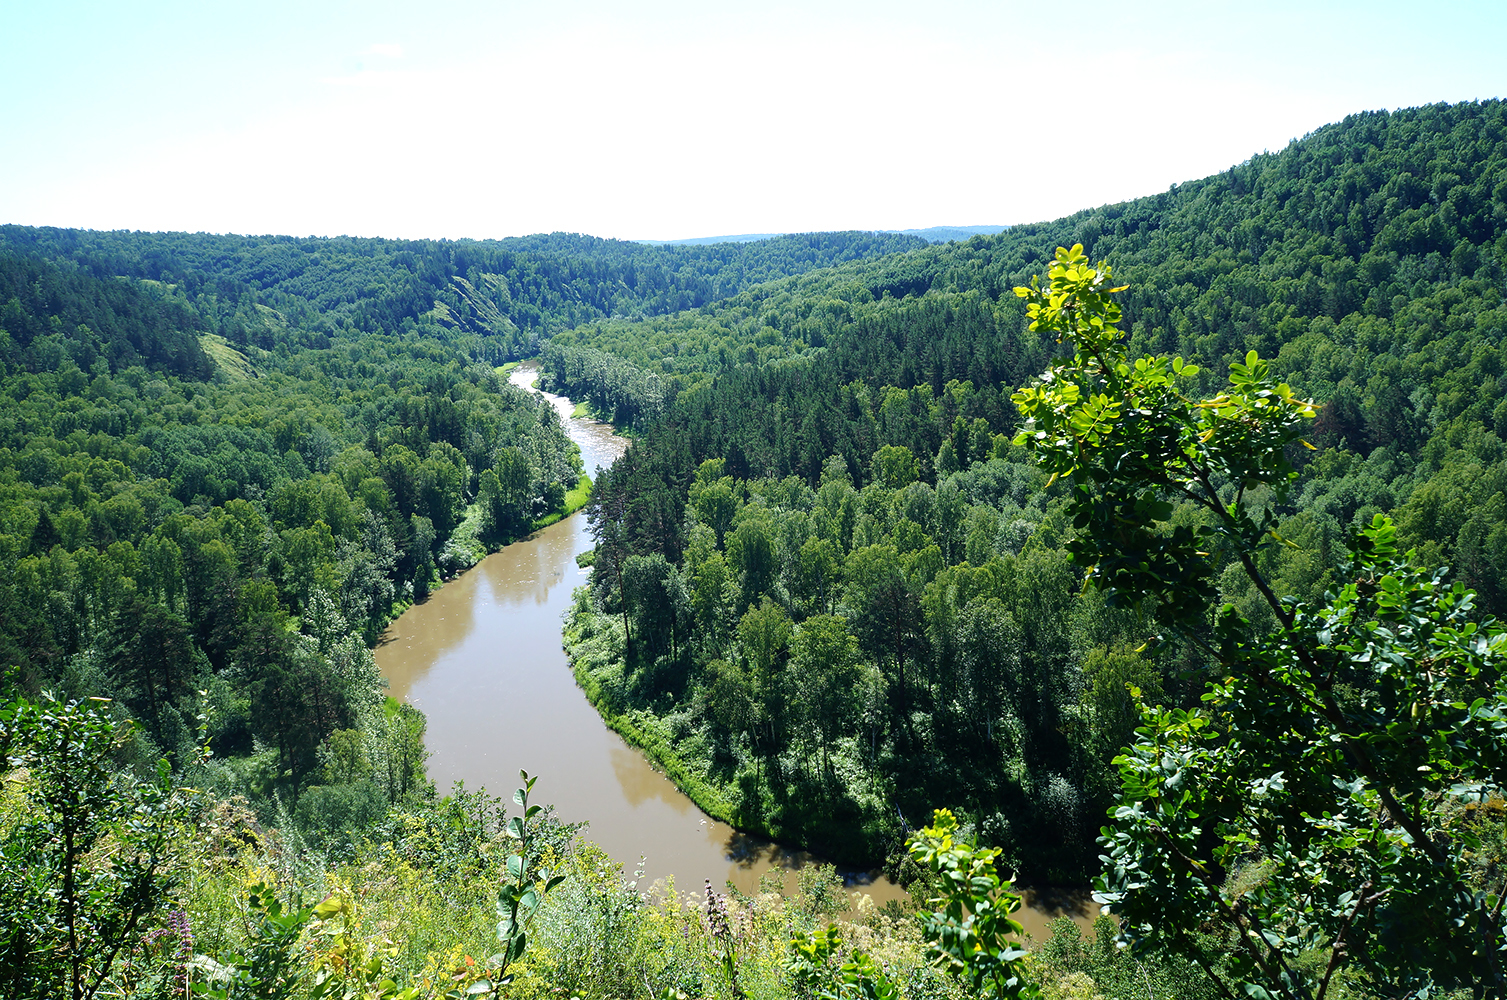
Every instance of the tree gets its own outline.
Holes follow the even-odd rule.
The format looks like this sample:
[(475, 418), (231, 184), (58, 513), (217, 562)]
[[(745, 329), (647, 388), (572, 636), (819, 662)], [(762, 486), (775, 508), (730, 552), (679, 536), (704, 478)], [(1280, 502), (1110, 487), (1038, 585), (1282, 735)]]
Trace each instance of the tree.
[(675, 655), (684, 636), (678, 634), (677, 623), (685, 618), (686, 595), (678, 571), (659, 553), (648, 555), (635, 555), (627, 557), (622, 568), (622, 584), (626, 610), (640, 639), (638, 653), (648, 665), (665, 653)]
[(739, 621), (737, 633), (745, 655), (756, 676), (762, 680), (773, 676), (778, 658), (785, 650), (791, 636), (791, 622), (784, 608), (766, 597), (759, 606), (750, 608)]
[(131, 727), (114, 721), (105, 699), (60, 702), (46, 693), (38, 704), (19, 699), (0, 708), (0, 746), (25, 818), (0, 833), (0, 982), (6, 997), (90, 999), (104, 986), (122, 953), (165, 908), (175, 877), (169, 853), (172, 838), (193, 819), (198, 802), (174, 784), (168, 762), (162, 760), (148, 780), (139, 780), (116, 770), (114, 759)]
[(999, 719), (1008, 701), (1022, 718), (1034, 720), (1038, 717), (1024, 710), (1026, 700), (1019, 688), (1020, 631), (1006, 608), (996, 598), (983, 597), (972, 600), (958, 612), (956, 626), (956, 663), (960, 681), (959, 694), (966, 696), (970, 721), (982, 734), (985, 745), (993, 743), (995, 722)]
[(201, 669), (202, 656), (194, 646), (189, 626), (180, 616), (161, 605), (144, 600), (134, 594), (117, 611), (109, 635), (106, 665), (112, 680), (134, 714), (161, 748), (171, 752), (178, 749), (179, 738), (189, 734), (179, 715)]
[(886, 445), (874, 453), (872, 460), (872, 473), (874, 480), (892, 489), (899, 489), (917, 480), (919, 473), (916, 458), (909, 448), (896, 445)]
[[(1122, 791), (1102, 838), (1108, 866), (1097, 887), (1134, 947), (1167, 947), (1199, 962), (1226, 996), (1322, 998), (1347, 967), (1390, 995), (1419, 996), (1434, 985), (1480, 984), (1502, 995), (1502, 887), (1479, 887), (1470, 875), (1470, 855), (1481, 833), (1480, 804), (1498, 800), (1507, 786), (1507, 632), (1476, 615), (1469, 591), (1416, 568), (1397, 552), (1395, 527), (1379, 514), (1362, 533), (1326, 602), (1316, 608), (1280, 598), (1257, 565), (1262, 548), (1277, 544), (1278, 502), (1296, 474), (1285, 455), (1315, 412), (1253, 352), (1232, 366), (1229, 386), (1211, 398), (1184, 396), (1198, 370), (1179, 358), (1126, 356), (1109, 266), (1091, 266), (1078, 246), (1058, 250), (1046, 287), (1021, 288), (1034, 329), (1055, 332), (1075, 353), (1013, 397), (1027, 422), (1017, 438), (1054, 477), (1068, 477), (1076, 533), (1069, 550), (1111, 603), (1137, 603), (1199, 653), (1213, 675), (1198, 709), (1144, 707), (1138, 741), (1117, 759)], [(1228, 604), (1210, 619), (1207, 598), (1215, 572), (1238, 564), (1279, 624), (1263, 636)], [(1191, 506), (1202, 516), (1169, 525), (1174, 503)]]
[(531, 473), (527, 458), (517, 447), (505, 447), (498, 450), (494, 469), (484, 470), (481, 476), (480, 496), (483, 503), (484, 529), (491, 535), (510, 537), (522, 533), (530, 522), (530, 505), (529, 488)]
[(907, 576), (904, 564), (892, 545), (876, 544), (854, 550), (848, 557), (845, 572), (848, 583), (846, 604), (855, 611), (854, 629), (867, 652), (878, 662), (893, 662), (894, 674), (890, 684), (896, 717), (902, 721), (905, 733), (914, 739), (906, 667), (910, 648), (919, 635), (922, 624), (919, 581)]
[(736, 575), (742, 598), (751, 605), (769, 590), (777, 577), (776, 552), (773, 536), (772, 518), (762, 507), (750, 506), (740, 512), (737, 525), (727, 536), (726, 547), (728, 565)]
[[(257, 615), (247, 627), (247, 642), (240, 648), (239, 669), (250, 701), (252, 725), (256, 735), (278, 750), (280, 767), (297, 783), (318, 765), (317, 749), (332, 731), (349, 728), (355, 720), (350, 687), (317, 652), (312, 642), (287, 632), (280, 614), (265, 613)], [(355, 692), (358, 699), (369, 694), (369, 690)]]
[(840, 549), (831, 539), (814, 537), (805, 541), (796, 556), (794, 570), (796, 581), (795, 589), (809, 613), (831, 613), (841, 579)]
[(860, 672), (857, 640), (849, 634), (845, 620), (839, 616), (819, 615), (808, 619), (793, 635), (790, 680), (796, 708), (803, 722), (819, 736), (824, 774), (830, 772), (830, 751), (833, 740), (848, 726), (862, 677)]
[(754, 736), (758, 717), (758, 708), (755, 689), (748, 672), (737, 664), (718, 659), (707, 664), (702, 696), (707, 714), (719, 727), (731, 733), (747, 732)]

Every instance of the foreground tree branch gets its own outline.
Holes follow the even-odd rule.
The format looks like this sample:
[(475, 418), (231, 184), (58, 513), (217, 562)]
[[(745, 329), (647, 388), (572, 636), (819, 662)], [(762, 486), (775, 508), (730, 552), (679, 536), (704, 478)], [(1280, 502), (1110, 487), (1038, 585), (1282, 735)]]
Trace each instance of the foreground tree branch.
[[(1507, 788), (1507, 632), (1475, 610), (1474, 594), (1398, 552), (1395, 526), (1380, 514), (1357, 536), (1332, 592), (1310, 607), (1285, 598), (1262, 570), (1262, 549), (1277, 541), (1277, 513), (1296, 472), (1285, 456), (1315, 412), (1253, 352), (1232, 366), (1228, 385), (1210, 398), (1193, 394), (1198, 368), (1178, 358), (1126, 356), (1111, 269), (1059, 248), (1046, 283), (1019, 289), (1035, 329), (1055, 332), (1074, 354), (1013, 396), (1027, 423), (1015, 441), (1031, 450), (1045, 470), (1072, 483), (1073, 555), (1111, 602), (1149, 605), (1163, 627), (1203, 654), (1211, 677), (1198, 709), (1144, 707), (1138, 741), (1117, 758), (1122, 792), (1102, 837), (1108, 865), (1097, 887), (1133, 946), (1186, 952), (1218, 982), (1243, 982), (1251, 996), (1319, 998), (1348, 970), (1399, 996), (1434, 987), (1469, 985), (1502, 996), (1501, 894), (1471, 884), (1468, 855), (1478, 837), (1468, 809)], [(1214, 579), (1230, 565), (1237, 565), (1275, 615), (1276, 627), (1264, 636), (1231, 605), (1213, 608)], [(1214, 968), (1186, 931), (1211, 926), (1227, 928), (1224, 968)], [(1172, 523), (1178, 501), (1214, 515), (1197, 527)], [(1272, 501), (1253, 505), (1245, 499), (1262, 485)]]

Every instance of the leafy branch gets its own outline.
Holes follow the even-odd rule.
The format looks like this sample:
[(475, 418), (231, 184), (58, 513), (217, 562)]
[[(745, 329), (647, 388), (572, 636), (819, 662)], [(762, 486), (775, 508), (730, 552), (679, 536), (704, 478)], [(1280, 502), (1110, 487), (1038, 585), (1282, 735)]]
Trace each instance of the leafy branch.
[[(1097, 891), (1135, 948), (1165, 946), (1195, 959), (1227, 994), (1237, 982), (1249, 997), (1323, 998), (1349, 968), (1401, 995), (1420, 995), (1438, 985), (1489, 984), (1503, 991), (1501, 895), (1471, 885), (1468, 859), (1477, 835), (1458, 819), (1460, 807), (1501, 795), (1507, 784), (1507, 632), (1475, 611), (1474, 594), (1398, 554), (1395, 525), (1380, 515), (1358, 533), (1338, 587), (1314, 607), (1287, 600), (1261, 571), (1262, 547), (1284, 543), (1276, 529), (1277, 509), (1297, 474), (1286, 454), (1315, 412), (1253, 352), (1232, 366), (1227, 387), (1204, 399), (1189, 394), (1197, 368), (1179, 358), (1129, 358), (1121, 341), (1111, 270), (1074, 249), (1058, 249), (1047, 283), (1021, 288), (1034, 329), (1051, 331), (1074, 348), (1071, 361), (1056, 365), (1013, 397), (1027, 422), (1017, 438), (1052, 475), (1072, 481), (1073, 556), (1112, 602), (1144, 603), (1207, 658), (1212, 680), (1195, 710), (1144, 707), (1137, 742), (1117, 757), (1122, 793), (1102, 837), (1107, 865)], [(1214, 574), (1231, 563), (1238, 564), (1276, 617), (1277, 628), (1262, 636), (1228, 604), (1211, 616)], [(1213, 925), (1227, 929), (1226, 951), (1209, 953), (1188, 931)], [(1197, 528), (1171, 523), (1179, 501), (1212, 516)], [(1268, 488), (1259, 508), (1249, 500), (1255, 487)]]

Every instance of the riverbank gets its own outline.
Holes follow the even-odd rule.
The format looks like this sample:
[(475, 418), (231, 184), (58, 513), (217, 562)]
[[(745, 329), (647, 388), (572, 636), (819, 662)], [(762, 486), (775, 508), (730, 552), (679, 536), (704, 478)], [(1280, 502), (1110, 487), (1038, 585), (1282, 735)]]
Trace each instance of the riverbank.
[(878, 793), (860, 779), (844, 786), (814, 778), (795, 760), (776, 761), (777, 775), (768, 773), (768, 764), (739, 747), (713, 744), (707, 729), (690, 722), (690, 713), (662, 713), (632, 704), (622, 659), (623, 631), (620, 618), (594, 612), (584, 590), (579, 593), (562, 627), (563, 648), (577, 683), (604, 723), (641, 752), (705, 813), (748, 834), (819, 854), (847, 870), (875, 872), (900, 853), (905, 830)]
[[(539, 793), (565, 821), (590, 821), (589, 837), (644, 885), (672, 876), (679, 885), (732, 884), (742, 893), (757, 894), (770, 868), (810, 872), (813, 861), (835, 859), (851, 870), (863, 867), (839, 849), (818, 860), (786, 844), (841, 845), (837, 833), (784, 822), (785, 816), (820, 814), (815, 803), (775, 802), (745, 795), (732, 776), (701, 767), (673, 729), (646, 715), (615, 711), (608, 699), (613, 677), (580, 675), (562, 649), (562, 622), (570, 619), (594, 544), (583, 516), (565, 518), (493, 553), (395, 622), (375, 655), (394, 696), (422, 710), (430, 723), (425, 735), (429, 775), (441, 789), (463, 780), (467, 788), (514, 788), (520, 767), (541, 776)], [(589, 470), (610, 467), (627, 443), (599, 422), (571, 418), (566, 425)], [(1087, 929), (1092, 911), (1084, 899), (1066, 908), (1054, 897), (1037, 909), (1029, 898), (1017, 917), (1041, 939), (1052, 919), (1066, 912)], [(906, 892), (882, 877), (854, 884), (879, 907), (906, 898)], [(565, 397), (546, 395), (564, 419), (576, 405)], [(533, 382), (533, 372), (520, 365), (508, 374), (512, 383)], [(622, 649), (621, 624), (611, 649)]]
[[(583, 473), (574, 487), (567, 491), (561, 504), (553, 510), (533, 520), (526, 529), (516, 533), (482, 538), (483, 514), (479, 502), (468, 505), (465, 516), (452, 534), (436, 564), (440, 582), (431, 589), (431, 593), (478, 564), (482, 559), (561, 521), (583, 508), (590, 500), (592, 485), (591, 478)], [(389, 619), (395, 618), (410, 605), (405, 603)]]
[[(575, 682), (606, 727), (638, 750), (707, 816), (744, 833), (817, 853), (851, 870), (876, 871), (890, 856), (899, 854), (905, 830), (879, 794), (860, 794), (807, 780), (802, 762), (791, 760), (780, 771), (795, 780), (772, 782), (757, 760), (728, 747), (710, 748), (681, 732), (656, 711), (622, 704), (614, 695), (622, 676), (623, 627), (615, 618), (593, 614), (589, 608), (574, 608), (565, 615), (561, 642)], [(632, 436), (631, 428), (618, 425), (585, 403), (546, 393), (566, 420), (585, 420), (609, 427), (623, 444)], [(515, 385), (533, 387), (537, 362), (532, 360), (497, 369)], [(818, 808), (812, 797), (821, 797), (824, 807)]]
[(644, 753), (655, 767), (667, 777), (705, 813), (712, 818), (744, 831), (778, 839), (769, 831), (748, 829), (742, 812), (737, 803), (703, 775), (688, 765), (674, 750), (669, 734), (663, 732), (658, 719), (647, 713), (626, 713), (617, 711), (600, 677), (589, 668), (585, 648), (592, 635), (587, 634), (585, 618), (577, 615), (577, 607), (566, 614), (562, 630), (563, 648), (577, 684), (604, 723), (628, 743)]

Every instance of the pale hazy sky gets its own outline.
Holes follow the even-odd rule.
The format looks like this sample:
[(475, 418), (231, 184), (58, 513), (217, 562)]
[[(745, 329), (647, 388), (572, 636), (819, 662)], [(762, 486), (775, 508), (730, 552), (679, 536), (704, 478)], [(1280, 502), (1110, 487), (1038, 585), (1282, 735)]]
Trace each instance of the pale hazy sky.
[(805, 2), (801, 3), (557, 2), (91, 2), (0, 0), (0, 222), (110, 229), (481, 238), (561, 230), (624, 238), (672, 238), (743, 233), (1030, 222), (1148, 193), (1225, 168), (1354, 111), (1505, 96), (1507, 79), (1507, 3), (1225, 3)]

